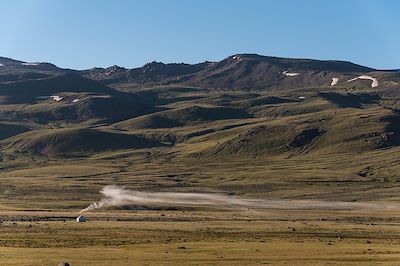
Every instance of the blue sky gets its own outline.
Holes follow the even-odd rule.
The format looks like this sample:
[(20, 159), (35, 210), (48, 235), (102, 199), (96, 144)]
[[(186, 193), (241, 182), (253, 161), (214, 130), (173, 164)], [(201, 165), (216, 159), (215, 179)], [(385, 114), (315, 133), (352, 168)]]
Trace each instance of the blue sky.
[(238, 53), (254, 53), (286, 57), (345, 60), (381, 69), (400, 68), (400, 0), (267, 0), (142, 0), (108, 0), (5, 0), (0, 2), (0, 55), (26, 61), (45, 61), (54, 63), (62, 67), (81, 69), (97, 66), (106, 67), (115, 64), (126, 67), (137, 67), (151, 61), (196, 63), (207, 60), (218, 61), (230, 55)]

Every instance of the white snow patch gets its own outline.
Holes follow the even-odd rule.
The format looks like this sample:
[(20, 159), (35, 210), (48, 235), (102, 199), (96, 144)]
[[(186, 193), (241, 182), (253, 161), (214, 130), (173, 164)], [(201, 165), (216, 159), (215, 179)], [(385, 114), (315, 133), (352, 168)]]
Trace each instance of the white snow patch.
[(300, 73), (288, 72), (287, 70), (281, 73), (284, 74), (286, 76), (293, 77), (299, 75), (300, 75)]
[(302, 100), (306, 99), (306, 97), (305, 96), (301, 96), (297, 99)]
[(71, 102), (76, 103), (80, 101), (80, 99), (75, 99)]
[(51, 98), (55, 101), (59, 102), (59, 101), (63, 100), (63, 97), (61, 97), (57, 95), (54, 95), (49, 97)]
[(63, 97), (61, 97), (57, 95), (53, 95), (51, 96), (37, 96), (36, 99), (41, 100), (46, 100), (50, 98), (57, 102), (63, 100)]
[(21, 63), (21, 65), (28, 66), (36, 66), (40, 64), (41, 63), (24, 62), (26, 63)]
[(359, 79), (366, 80), (370, 80), (372, 81), (371, 86), (373, 88), (378, 87), (379, 85), (379, 83), (377, 79), (370, 76), (364, 75), (348, 80), (347, 82), (351, 82)]
[(337, 85), (337, 84), (339, 80), (339, 78), (332, 78), (331, 86), (333, 86)]
[(5, 65), (0, 63), (0, 67), (1, 67)]
[(241, 62), (242, 60), (243, 59), (239, 56), (234, 56), (233, 55), (232, 60), (235, 60)]

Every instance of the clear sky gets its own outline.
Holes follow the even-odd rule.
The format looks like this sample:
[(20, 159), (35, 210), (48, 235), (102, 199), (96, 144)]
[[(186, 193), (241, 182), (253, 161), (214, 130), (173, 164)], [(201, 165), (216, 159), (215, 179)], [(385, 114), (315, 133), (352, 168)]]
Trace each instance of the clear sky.
[(106, 67), (115, 64), (126, 67), (137, 67), (151, 61), (196, 63), (207, 60), (218, 61), (230, 55), (238, 53), (255, 53), (274, 56), (345, 60), (377, 68), (400, 68), (400, 1), (392, 0), (215, 0), (74, 0), (1, 0), (0, 5), (0, 55), (26, 61), (45, 61), (54, 63), (59, 66), (80, 69), (97, 66)]

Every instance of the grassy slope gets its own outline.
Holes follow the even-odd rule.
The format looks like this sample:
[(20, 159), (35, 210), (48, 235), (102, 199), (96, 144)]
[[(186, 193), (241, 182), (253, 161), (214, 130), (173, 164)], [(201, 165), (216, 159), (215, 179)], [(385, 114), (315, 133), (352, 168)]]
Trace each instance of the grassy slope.
[[(68, 129), (33, 131), (3, 141), (3, 160), (4, 177), (12, 188), (12, 195), (33, 195), (19, 184), (30, 171), (34, 173), (44, 166), (56, 166), (62, 168), (66, 165), (81, 165), (111, 167), (112, 175), (100, 174), (91, 180), (85, 172), (73, 179), (66, 179), (56, 175), (51, 175), (44, 179), (39, 178), (47, 173), (31, 176), (32, 187), (40, 186), (52, 198), (53, 182), (61, 186), (70, 186), (85, 190), (86, 196), (97, 195), (97, 189), (102, 185), (114, 183), (154, 190), (164, 189), (189, 190), (196, 188), (200, 190), (214, 189), (244, 194), (280, 197), (334, 199), (338, 191), (346, 192), (340, 199), (351, 200), (375, 198), (390, 200), (396, 199), (398, 135), (396, 124), (396, 114), (384, 105), (391, 99), (383, 91), (340, 86), (336, 88), (326, 88), (263, 92), (209, 92), (191, 88), (163, 87), (144, 89), (137, 94), (158, 100), (167, 111), (139, 117), (108, 126), (104, 125), (101, 130)], [(124, 145), (121, 137), (130, 138), (130, 133), (152, 143), (163, 142), (173, 146), (151, 148), (142, 141), (136, 140), (135, 149), (129, 149), (133, 145)], [(46, 158), (31, 154), (74, 154), (74, 150), (79, 150), (80, 158)], [(180, 126), (158, 125), (156, 116), (175, 121)], [(297, 99), (299, 95), (308, 95), (302, 102)], [(28, 153), (24, 154), (13, 153), (16, 149)], [(70, 176), (68, 168), (63, 175)], [(174, 178), (162, 177), (169, 175), (178, 176)], [(237, 111), (231, 111), (237, 107), (243, 108)]]
[(101, 131), (88, 128), (75, 128), (71, 129), (61, 129), (39, 130), (21, 134), (10, 138), (0, 143), (5, 149), (21, 153), (28, 153), (39, 154), (47, 156), (77, 155), (81, 155), (85, 156), (94, 152), (98, 152), (110, 150), (134, 149), (157, 146), (162, 144), (144, 138), (132, 135)]
[[(214, 219), (197, 218), (192, 222), (177, 222), (193, 212), (170, 212), (165, 222), (158, 211), (154, 215), (158, 218), (146, 218), (144, 212), (122, 214), (111, 211), (105, 214), (88, 214), (94, 220), (103, 215), (102, 221), (93, 221), (85, 225), (75, 225), (73, 219), (79, 210), (99, 198), (99, 190), (105, 185), (116, 184), (139, 190), (164, 191), (230, 192), (242, 197), (298, 200), (305, 199), (333, 201), (359, 201), (398, 202), (400, 189), (398, 183), (399, 163), (396, 120), (397, 114), (386, 107), (395, 106), (397, 95), (392, 91), (378, 91), (365, 87), (309, 88), (284, 91), (230, 92), (187, 90), (167, 87), (143, 90), (138, 93), (160, 97), (159, 107), (178, 110), (184, 110), (193, 106), (212, 106), (239, 107), (256, 117), (228, 119), (213, 119), (174, 128), (134, 127), (120, 128), (106, 124), (99, 128), (91, 128), (89, 132), (107, 132), (107, 137), (98, 143), (114, 143), (108, 136), (132, 134), (149, 140), (167, 142), (173, 146), (143, 147), (139, 149), (101, 149), (94, 153), (89, 149), (75, 157), (42, 156), (30, 153), (38, 141), (47, 143), (53, 150), (76, 142), (69, 134), (61, 139), (48, 132), (74, 132), (80, 129), (57, 129), (77, 124), (53, 124), (45, 125), (23, 120), (13, 122), (36, 130), (6, 139), (1, 143), (16, 143), (1, 150), (0, 175), (0, 211), (7, 221), (1, 226), (0, 251), (4, 264), (53, 265), (61, 261), (68, 261), (78, 265), (130, 264), (133, 260), (141, 263), (173, 263), (177, 262), (211, 264), (220, 262), (258, 264), (271, 261), (275, 264), (292, 263), (296, 261), (319, 264), (327, 262), (346, 263), (399, 263), (398, 241), (385, 236), (398, 236), (398, 216), (396, 212), (340, 213), (312, 211), (299, 214), (292, 211), (280, 213), (273, 222), (265, 220), (273, 214), (265, 212), (255, 216), (247, 212), (241, 215), (257, 222), (243, 222), (223, 211), (205, 211), (204, 216), (220, 216)], [(302, 145), (286, 146), (310, 128), (319, 128), (325, 133)], [(13, 214), (24, 218), (49, 216), (66, 217), (34, 223), (32, 230), (19, 217), (13, 225)], [(260, 125), (269, 129), (256, 137), (245, 137)], [(117, 221), (124, 216), (138, 216), (144, 222), (131, 222)], [(368, 99), (351, 96), (361, 94), (379, 95), (380, 99)], [(25, 148), (28, 153), (22, 154), (13, 152), (12, 146)], [(50, 211), (31, 215), (22, 210)], [(335, 93), (334, 97), (321, 96), (320, 92)], [(298, 96), (307, 95), (306, 100), (299, 101)], [(367, 225), (378, 221), (383, 222), (378, 226)], [(177, 216), (175, 221), (168, 220), (170, 215)], [(353, 218), (341, 220), (347, 214)], [(268, 130), (280, 133), (270, 135)], [(321, 221), (322, 216), (330, 222)], [(182, 245), (188, 249), (178, 249)]]

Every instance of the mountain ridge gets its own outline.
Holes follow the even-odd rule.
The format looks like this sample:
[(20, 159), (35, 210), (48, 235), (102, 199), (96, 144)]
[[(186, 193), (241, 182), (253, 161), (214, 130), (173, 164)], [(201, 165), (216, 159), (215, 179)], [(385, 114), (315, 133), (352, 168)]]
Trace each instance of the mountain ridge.
[(154, 63), (158, 63), (166, 65), (188, 65), (211, 64), (221, 62), (230, 58), (238, 56), (254, 57), (274, 59), (281, 59), (286, 60), (284, 59), (295, 60), (305, 60), (321, 62), (328, 62), (349, 63), (376, 71), (400, 71), (400, 69), (391, 69), (389, 68), (381, 69), (364, 66), (365, 65), (355, 63), (351, 61), (336, 59), (318, 59), (302, 57), (292, 57), (270, 56), (253, 53), (238, 53), (229, 56), (219, 61), (209, 61), (207, 60), (202, 62), (194, 63), (179, 62), (165, 63), (161, 61), (154, 60), (147, 63), (141, 66), (131, 68), (118, 65), (114, 65), (106, 67), (102, 67), (94, 66), (90, 68), (83, 69), (65, 68), (59, 67), (53, 63), (47, 62), (30, 62), (19, 60), (4, 56), (0, 56), (0, 63), (11, 61), (15, 63), (25, 63), (50, 64), (56, 66), (61, 69), (68, 70), (72, 70), (80, 72), (93, 70), (96, 69), (103, 70), (113, 68), (118, 68), (126, 70), (131, 70), (145, 67), (147, 65)]
[(235, 54), (217, 62), (205, 62), (193, 64), (181, 63), (165, 63), (154, 61), (137, 68), (126, 68), (115, 65), (105, 68), (96, 67), (84, 70), (62, 69), (51, 63), (29, 63), (0, 56), (0, 82), (18, 81), (19, 80), (44, 78), (71, 73), (109, 85), (121, 83), (128, 83), (134, 87), (142, 87), (160, 85), (180, 85), (218, 89), (222, 88), (231, 89), (255, 89), (284, 87), (329, 85), (332, 79), (351, 78), (373, 72), (398, 73), (398, 70), (379, 70), (356, 64), (348, 61), (307, 59), (303, 58), (289, 58), (251, 54)]

